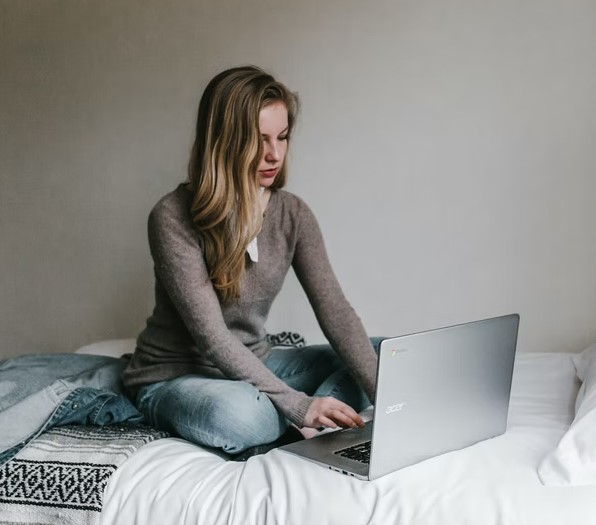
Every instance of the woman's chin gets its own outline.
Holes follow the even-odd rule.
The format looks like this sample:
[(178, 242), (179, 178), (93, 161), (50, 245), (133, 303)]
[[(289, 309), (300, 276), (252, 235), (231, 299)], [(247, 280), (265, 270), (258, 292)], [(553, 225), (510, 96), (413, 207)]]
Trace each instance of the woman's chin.
[(268, 188), (273, 185), (274, 181), (275, 181), (275, 177), (266, 177), (260, 176), (258, 182), (260, 187), (267, 188)]

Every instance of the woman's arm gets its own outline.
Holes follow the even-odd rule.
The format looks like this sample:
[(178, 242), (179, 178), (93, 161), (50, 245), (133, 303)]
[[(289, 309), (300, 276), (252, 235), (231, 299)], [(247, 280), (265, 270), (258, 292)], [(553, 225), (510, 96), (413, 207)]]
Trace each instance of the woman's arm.
[(313, 214), (306, 204), (300, 200), (299, 214), (300, 220), (296, 248), (292, 264), (299, 280), (307, 296), (322, 330), (332, 347), (340, 354), (347, 364), (352, 374), (365, 391), (372, 403), (374, 396), (377, 358), (361, 321), (347, 300), (331, 267), (319, 226)]

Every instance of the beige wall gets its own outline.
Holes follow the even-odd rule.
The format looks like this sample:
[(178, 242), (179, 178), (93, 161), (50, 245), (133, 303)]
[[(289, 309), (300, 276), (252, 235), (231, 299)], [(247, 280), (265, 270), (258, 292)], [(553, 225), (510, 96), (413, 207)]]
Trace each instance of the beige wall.
[[(291, 189), (305, 198), (319, 218), (337, 274), (370, 333), (391, 335), (515, 311), (522, 315), (520, 351), (576, 351), (596, 340), (596, 183), (594, 141), (596, 134), (596, 4), (591, 0), (453, 0), (324, 0), (203, 0), (199, 1), (115, 0), (0, 0), (0, 357), (23, 353), (68, 351), (94, 340), (136, 336), (152, 306), (152, 276), (145, 231), (146, 217), (153, 202), (183, 179), (198, 97), (208, 79), (225, 67), (252, 62), (267, 68), (301, 94), (303, 109), (291, 157)], [(322, 339), (307, 303), (291, 275), (271, 315), (269, 330), (301, 330), (312, 342)]]

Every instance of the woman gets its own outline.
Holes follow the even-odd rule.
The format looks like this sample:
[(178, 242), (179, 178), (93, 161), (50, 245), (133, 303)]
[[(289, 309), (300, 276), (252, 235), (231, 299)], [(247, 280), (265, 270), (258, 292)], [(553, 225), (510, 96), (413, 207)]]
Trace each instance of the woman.
[[(216, 76), (207, 86), (199, 104), (196, 135), (189, 164), (189, 181), (161, 199), (149, 216), (149, 239), (155, 274), (155, 308), (137, 342), (137, 348), (122, 378), (150, 423), (201, 445), (219, 448), (232, 455), (278, 439), (287, 431), (290, 423), (299, 428), (364, 426), (357, 412), (367, 406), (374, 392), (376, 355), (360, 321), (345, 298), (329, 264), (318, 225), (309, 208), (297, 197), (281, 189), (286, 181), (286, 154), (299, 103), (295, 95), (265, 72), (253, 66), (229, 69)], [(265, 321), (291, 265), (294, 270), (335, 353), (327, 344), (297, 349), (271, 350), (266, 340)]]

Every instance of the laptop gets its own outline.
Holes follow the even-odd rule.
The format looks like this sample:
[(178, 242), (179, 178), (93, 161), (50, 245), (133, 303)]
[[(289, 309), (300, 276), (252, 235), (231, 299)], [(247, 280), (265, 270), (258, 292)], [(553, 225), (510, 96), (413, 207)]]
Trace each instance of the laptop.
[(383, 340), (380, 345), (373, 419), (362, 429), (344, 429), (280, 447), (282, 451), (299, 456), (346, 475), (365, 480), (372, 480), (397, 470), (450, 451), (457, 450), (504, 433), (506, 428), (519, 321), (518, 313)]

